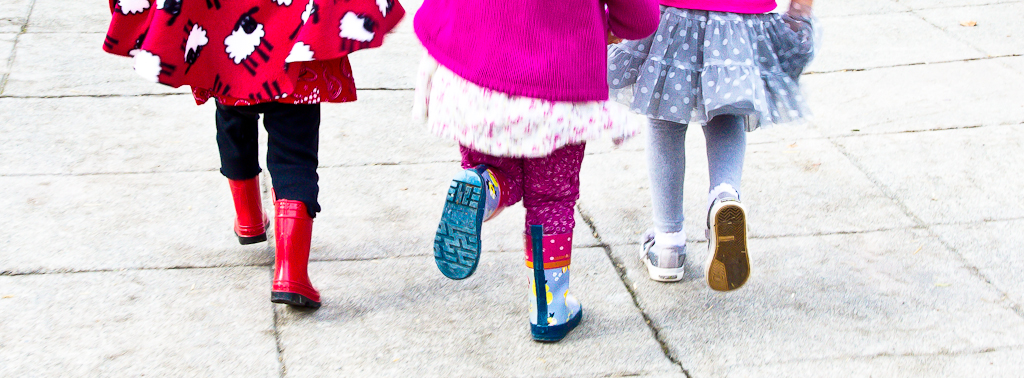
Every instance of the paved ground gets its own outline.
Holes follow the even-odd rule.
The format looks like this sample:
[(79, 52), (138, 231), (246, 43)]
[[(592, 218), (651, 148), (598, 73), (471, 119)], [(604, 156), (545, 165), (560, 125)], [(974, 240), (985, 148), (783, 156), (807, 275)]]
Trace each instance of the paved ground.
[[(818, 12), (825, 30), (825, 48), (802, 81), (817, 117), (807, 126), (752, 133), (743, 188), (750, 211), (755, 274), (745, 289), (728, 295), (711, 292), (696, 269), (677, 285), (650, 282), (636, 258), (637, 236), (649, 223), (649, 192), (641, 139), (614, 150), (609, 143), (592, 143), (583, 167), (583, 195), (579, 202), (573, 289), (588, 309), (582, 327), (558, 345), (530, 342), (527, 324), (526, 282), (518, 235), (523, 212), (518, 206), (486, 226), (484, 259), (477, 275), (463, 282), (447, 281), (432, 267), (431, 240), (449, 177), (457, 170), (457, 149), (409, 122), (412, 79), (420, 52), (408, 22), (380, 49), (353, 56), (361, 91), (358, 103), (325, 106), (322, 133), (322, 215), (316, 220), (311, 273), (326, 302), (318, 312), (298, 312), (268, 303), (273, 249), (267, 244), (239, 247), (231, 234), (232, 210), (226, 183), (217, 171), (212, 106), (196, 107), (183, 91), (146, 83), (131, 73), (129, 60), (103, 54), (100, 49), (109, 15), (102, 1), (0, 0), (0, 316), (0, 377), (153, 377), (472, 376), (869, 377), (1024, 376), (1024, 259), (1019, 246), (1024, 227), (1024, 152), (1024, 0), (819, 0)], [(704, 247), (701, 211), (707, 180), (700, 129), (692, 128), (686, 229), (697, 252)]]

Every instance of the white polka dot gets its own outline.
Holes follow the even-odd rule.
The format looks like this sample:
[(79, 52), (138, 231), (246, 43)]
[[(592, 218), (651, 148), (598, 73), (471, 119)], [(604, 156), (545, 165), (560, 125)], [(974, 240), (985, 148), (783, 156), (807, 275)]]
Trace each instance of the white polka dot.
[(716, 83), (716, 82), (712, 80), (707, 82), (709, 86), (714, 87)]
[(560, 248), (559, 246), (559, 250), (564, 250), (564, 246), (561, 246)]
[(654, 66), (648, 66), (648, 71), (649, 73), (653, 73), (655, 70)]
[(637, 47), (638, 50), (643, 50), (645, 49), (645, 45), (641, 44), (640, 43)]
[(682, 85), (680, 84), (676, 84), (674, 87), (677, 91), (682, 89)]
[(724, 39), (722, 43), (724, 45), (728, 45), (729, 40), (728, 39)]
[(682, 49), (685, 51), (687, 51), (689, 49), (689, 45), (686, 43), (685, 43), (682, 45)]
[(739, 54), (740, 52), (741, 51), (737, 48), (734, 48), (733, 51), (734, 54)]
[(711, 43), (710, 41), (706, 40), (704, 43), (704, 45), (705, 47), (709, 47)]
[(554, 238), (553, 240), (552, 238), (550, 241), (551, 244), (554, 244), (555, 242)]
[(745, 89), (745, 94), (749, 96), (753, 94), (753, 91), (751, 89), (747, 89), (746, 91)]
[(690, 62), (695, 62), (697, 61), (697, 57), (695, 56), (691, 56), (690, 60), (692, 61)]
[(726, 99), (727, 99), (731, 98), (732, 94), (733, 93), (727, 93), (722, 97)]
[(657, 37), (657, 41), (661, 42), (662, 40), (663, 42), (663, 37), (662, 35), (658, 35)]
[(614, 64), (610, 64), (608, 69), (613, 71), (617, 69), (617, 66)]
[(712, 54), (717, 57), (718, 56), (720, 55), (720, 52), (717, 50), (713, 50)]
[(671, 108), (670, 106), (670, 112), (675, 113), (679, 112), (678, 111), (678, 108), (676, 106), (672, 106)]
[(725, 65), (730, 65), (734, 62), (730, 59), (725, 59), (724, 62)]
[(709, 105), (712, 101), (711, 99), (705, 99), (704, 102), (705, 105)]
[(669, 78), (673, 78), (675, 76), (675, 72), (673, 71), (674, 72), (670, 72), (668, 75)]
[(662, 97), (663, 100), (669, 100), (669, 96), (670, 97), (668, 93), (665, 93)]
[(646, 87), (642, 87), (641, 89), (641, 93), (645, 94), (649, 92), (649, 89)]
[(683, 102), (685, 103), (683, 104), (689, 104), (690, 102), (690, 98), (686, 97), (688, 98), (684, 98)]
[(661, 94), (656, 92), (654, 95), (654, 98), (658, 99), (662, 96), (659, 95)]
[(620, 83), (620, 79), (613, 79), (613, 82), (612, 80), (613, 85), (618, 85)]

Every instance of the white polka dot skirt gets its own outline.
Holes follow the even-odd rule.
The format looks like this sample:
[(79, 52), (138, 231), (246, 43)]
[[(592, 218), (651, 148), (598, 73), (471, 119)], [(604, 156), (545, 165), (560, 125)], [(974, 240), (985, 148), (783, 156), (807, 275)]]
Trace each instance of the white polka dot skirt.
[(718, 114), (748, 115), (748, 132), (766, 125), (785, 124), (802, 120), (810, 115), (796, 81), (814, 54), (814, 24), (812, 19), (794, 19), (778, 14), (740, 14), (689, 10), (663, 6), (659, 29), (651, 36), (642, 40), (624, 42), (609, 47), (609, 82), (612, 98), (651, 118), (683, 123), (705, 123)]

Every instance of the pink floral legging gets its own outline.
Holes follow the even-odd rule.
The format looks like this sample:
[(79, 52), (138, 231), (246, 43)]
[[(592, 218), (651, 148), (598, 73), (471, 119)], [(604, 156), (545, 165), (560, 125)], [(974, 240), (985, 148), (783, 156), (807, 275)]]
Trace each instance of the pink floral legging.
[(528, 231), (529, 225), (543, 225), (545, 234), (570, 234), (575, 226), (574, 207), (579, 197), (579, 173), (584, 154), (585, 144), (580, 143), (563, 147), (542, 158), (529, 158), (497, 157), (460, 146), (463, 169), (485, 164), (498, 170), (507, 177), (511, 205), (522, 199), (526, 212), (525, 227)]

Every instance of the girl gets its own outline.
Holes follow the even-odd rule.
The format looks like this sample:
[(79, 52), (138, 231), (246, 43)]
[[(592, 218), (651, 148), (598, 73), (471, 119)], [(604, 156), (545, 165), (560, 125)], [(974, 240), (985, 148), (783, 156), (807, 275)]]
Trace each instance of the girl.
[(103, 48), (109, 53), (134, 57), (134, 70), (147, 79), (174, 87), (190, 84), (197, 105), (215, 98), (217, 135), (223, 175), (227, 177), (236, 213), (234, 231), (242, 245), (265, 241), (269, 222), (263, 211), (258, 176), (261, 171), (258, 161), (258, 119), (262, 113), (268, 136), (267, 164), (273, 184), (276, 246), (275, 267), (271, 302), (313, 309), (320, 307), (319, 294), (310, 282), (307, 271), (313, 217), (319, 212), (317, 159), (320, 103), (355, 101), (355, 87), (347, 55), (356, 50), (380, 46), (384, 36), (405, 14), (397, 0), (357, 0), (340, 4), (324, 0), (256, 0), (231, 1), (139, 0), (110, 0), (113, 17)]
[(652, 279), (658, 281), (677, 281), (682, 279), (686, 254), (686, 238), (683, 228), (682, 200), (684, 169), (684, 140), (688, 122), (702, 123), (707, 146), (710, 176), (707, 217), (709, 252), (706, 274), (708, 284), (716, 291), (735, 290), (745, 283), (750, 271), (746, 238), (746, 209), (740, 202), (740, 180), (746, 143), (745, 134), (762, 126), (797, 121), (808, 114), (796, 80), (813, 55), (811, 12), (811, 0), (795, 0), (786, 15), (767, 14), (776, 7), (775, 0), (661, 0), (661, 22), (657, 31), (650, 38), (613, 45), (609, 50), (609, 80), (617, 98), (650, 119), (647, 151), (652, 188), (655, 228), (646, 233), (641, 246), (641, 257)]
[(414, 29), (429, 55), (423, 59), (417, 90), (417, 108), (433, 133), (460, 143), (463, 170), (452, 180), (434, 243), (435, 261), (443, 274), (456, 280), (471, 276), (480, 258), (480, 225), (514, 203), (523, 200), (529, 232), (524, 235), (527, 267), (531, 269), (531, 331), (535, 341), (558, 341), (579, 323), (582, 313), (580, 305), (568, 291), (574, 204), (578, 198), (579, 171), (586, 141), (605, 136), (620, 138), (633, 135), (644, 119), (630, 120), (629, 109), (612, 107), (607, 100), (605, 40), (608, 32), (629, 39), (644, 38), (657, 28), (657, 6), (654, 0), (589, 0), (565, 2), (538, 0), (426, 0), (414, 19)]

